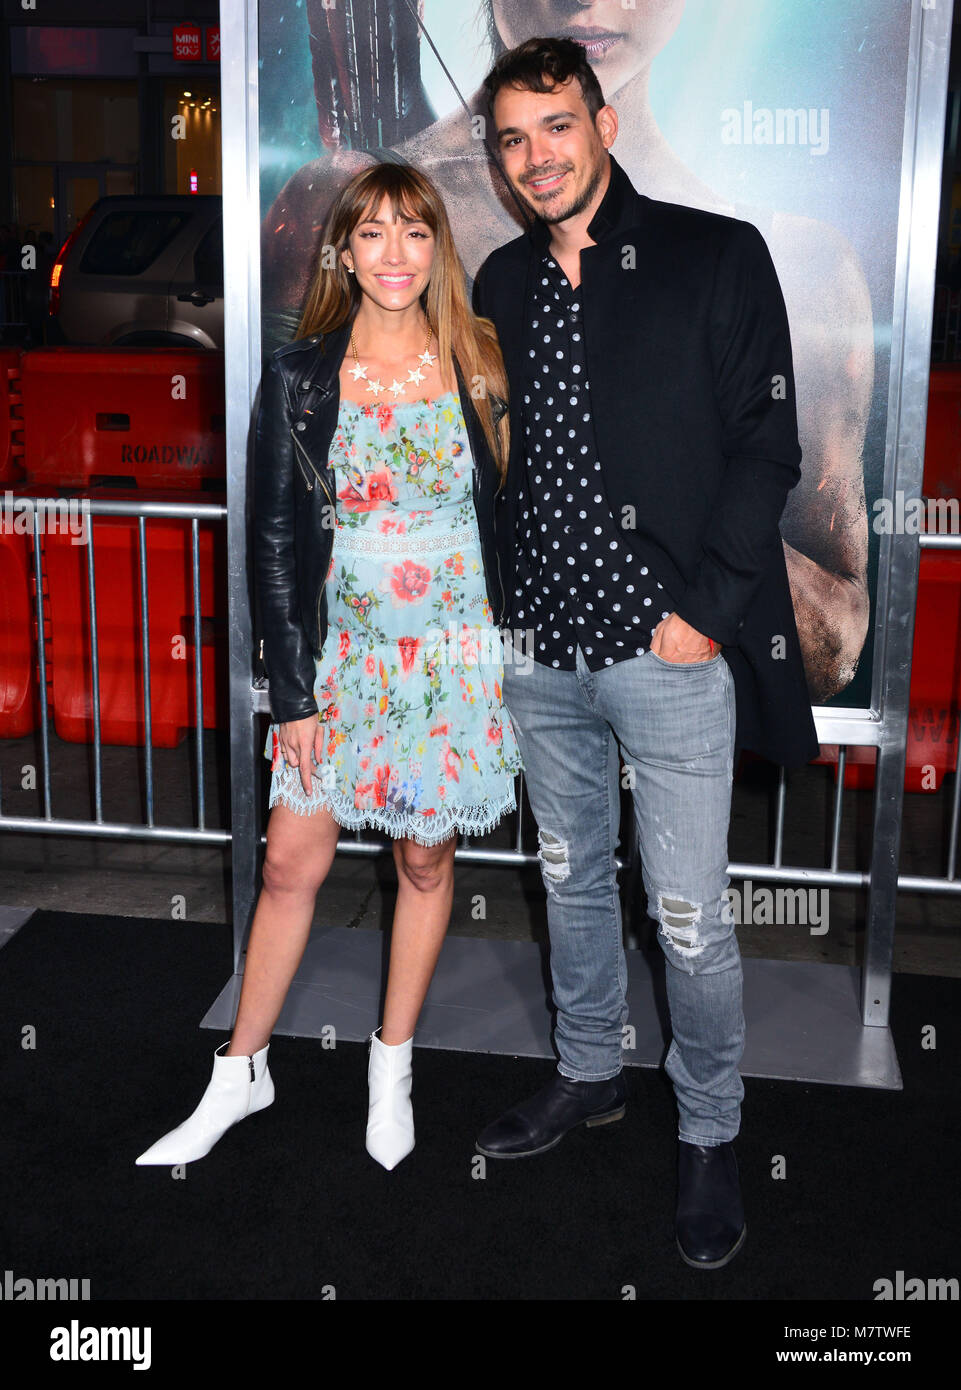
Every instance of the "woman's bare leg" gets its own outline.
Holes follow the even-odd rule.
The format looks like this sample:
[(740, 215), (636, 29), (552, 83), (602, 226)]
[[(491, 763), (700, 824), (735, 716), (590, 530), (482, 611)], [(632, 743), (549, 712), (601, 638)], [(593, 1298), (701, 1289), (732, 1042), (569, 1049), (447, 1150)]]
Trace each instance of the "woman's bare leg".
[(453, 897), (453, 876), (456, 835), (438, 845), (425, 847), (409, 839), (394, 840), (393, 853), (398, 875), (398, 893), (393, 921), (388, 982), (380, 1038), (385, 1045), (394, 1046), (412, 1038), (449, 923)]
[(317, 892), (328, 874), (335, 853), (340, 827), (325, 809), (301, 816), (279, 802), (270, 812), (267, 830), (267, 846), (262, 885), (250, 933), (238, 1013), (226, 1055), (251, 1055), (267, 1045), (308, 941)]

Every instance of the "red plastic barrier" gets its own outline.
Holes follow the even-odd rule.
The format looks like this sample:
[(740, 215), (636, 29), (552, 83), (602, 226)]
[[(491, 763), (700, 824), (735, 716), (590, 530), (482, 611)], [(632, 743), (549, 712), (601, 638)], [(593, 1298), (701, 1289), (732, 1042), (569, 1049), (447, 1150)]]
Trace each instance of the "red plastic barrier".
[[(138, 528), (135, 518), (88, 518), (94, 533), (94, 563), (98, 620), (101, 739), (108, 744), (143, 744), (145, 740)], [(196, 721), (190, 520), (157, 519), (145, 521), (150, 632), (151, 741), (157, 747), (176, 746)], [(62, 532), (43, 536), (44, 567), (49, 591), (50, 649), (54, 726), (58, 735), (70, 742), (92, 742), (94, 729), (86, 544), (73, 544), (71, 536)], [(227, 723), (226, 618), (226, 537), (222, 526), (199, 528), (202, 668), (204, 727), (210, 728)], [(95, 496), (141, 498), (143, 493), (103, 490)]]
[(930, 371), (923, 483), (923, 496), (948, 498), (961, 496), (961, 364), (933, 366)]
[(32, 598), (32, 548), (29, 536), (13, 531), (11, 513), (0, 510), (0, 680), (0, 738), (17, 738), (32, 731), (39, 721), (38, 683), (36, 677), (35, 635), (36, 627)]
[(23, 354), (19, 348), (2, 347), (0, 351), (0, 485), (6, 487), (23, 479), (23, 452), (24, 454), (21, 383), (21, 361)]
[[(905, 790), (937, 791), (946, 772), (953, 769), (959, 729), (958, 691), (961, 686), (961, 554), (921, 550), (910, 698)], [(930, 372), (922, 495), (927, 498), (958, 498), (961, 494), (961, 365), (934, 365)], [(869, 789), (874, 785), (875, 750), (850, 746), (846, 760), (845, 787)], [(818, 763), (837, 763), (837, 745), (823, 745)]]
[[(923, 550), (920, 559), (906, 755), (905, 789), (909, 791), (934, 791), (940, 788), (945, 774), (953, 770), (959, 730), (958, 692), (961, 687), (961, 555)], [(845, 787), (872, 788), (874, 783), (875, 750), (850, 746), (846, 763)], [(824, 744), (818, 762), (837, 762), (837, 746)]]
[(25, 353), (22, 368), (25, 461), (28, 484), (55, 488), (96, 486), (197, 489), (208, 479), (225, 479), (224, 354), (176, 349), (51, 347)]

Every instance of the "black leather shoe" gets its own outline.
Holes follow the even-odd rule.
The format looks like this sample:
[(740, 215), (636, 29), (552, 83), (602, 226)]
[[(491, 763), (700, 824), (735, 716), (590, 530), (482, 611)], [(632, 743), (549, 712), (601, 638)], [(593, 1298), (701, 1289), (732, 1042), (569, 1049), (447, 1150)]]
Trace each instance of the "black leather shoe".
[(599, 1081), (575, 1081), (556, 1072), (550, 1083), (530, 1099), (512, 1108), (482, 1131), (474, 1146), (479, 1153), (494, 1158), (518, 1158), (537, 1155), (551, 1149), (572, 1129), (581, 1124), (591, 1127), (607, 1124), (622, 1119), (626, 1108), (626, 1084), (622, 1072), (612, 1078)]
[(737, 1164), (732, 1141), (709, 1147), (680, 1141), (678, 1171), (679, 1180), (675, 1230), (678, 1249), (685, 1262), (695, 1268), (716, 1269), (728, 1264), (747, 1238)]

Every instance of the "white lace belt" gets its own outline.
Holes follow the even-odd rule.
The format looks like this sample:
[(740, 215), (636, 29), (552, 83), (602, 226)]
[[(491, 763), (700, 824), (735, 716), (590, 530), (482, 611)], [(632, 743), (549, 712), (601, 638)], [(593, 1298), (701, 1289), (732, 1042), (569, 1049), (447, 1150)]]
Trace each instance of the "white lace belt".
[(452, 551), (479, 544), (479, 536), (475, 527), (467, 526), (455, 530), (435, 531), (428, 535), (401, 535), (380, 534), (374, 535), (347, 527), (338, 527), (334, 536), (334, 552), (349, 553), (422, 554)]

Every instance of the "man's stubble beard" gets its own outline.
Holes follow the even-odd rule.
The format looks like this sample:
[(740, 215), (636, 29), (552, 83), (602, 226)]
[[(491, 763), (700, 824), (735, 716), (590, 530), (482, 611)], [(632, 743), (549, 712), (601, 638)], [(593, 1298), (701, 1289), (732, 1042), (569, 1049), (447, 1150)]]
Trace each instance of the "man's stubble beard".
[(585, 189), (567, 208), (552, 214), (548, 214), (540, 210), (538, 206), (534, 205), (533, 209), (536, 215), (548, 225), (553, 225), (567, 220), (577, 215), (587, 207), (595, 196), (604, 172), (604, 165), (602, 160)]

